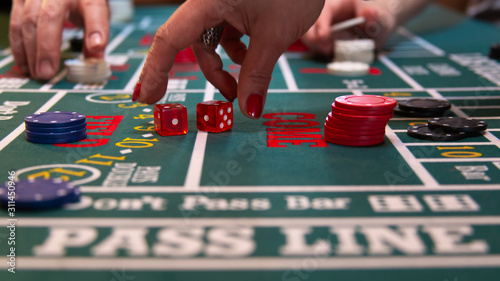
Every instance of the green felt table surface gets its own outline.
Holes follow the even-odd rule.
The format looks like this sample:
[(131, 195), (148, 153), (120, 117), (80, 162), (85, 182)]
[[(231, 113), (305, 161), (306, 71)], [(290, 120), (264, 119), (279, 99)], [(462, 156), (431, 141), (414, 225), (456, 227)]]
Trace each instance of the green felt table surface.
[[(0, 280), (291, 280), (434, 280), (438, 281), (497, 280), (500, 270), (500, 64), (488, 58), (489, 45), (500, 40), (500, 31), (494, 27), (433, 6), (395, 32), (367, 75), (359, 77), (330, 76), (325, 70), (327, 62), (310, 59), (306, 52), (286, 52), (275, 67), (262, 119), (251, 120), (243, 116), (235, 103), (234, 128), (219, 135), (196, 130), (196, 104), (205, 100), (224, 98), (206, 81), (197, 64), (175, 64), (170, 74), (170, 84), (162, 103), (179, 102), (187, 107), (189, 132), (183, 136), (161, 137), (153, 130), (153, 106), (131, 102), (131, 95), (156, 29), (175, 11), (175, 6), (137, 7), (133, 22), (112, 26), (107, 58), (111, 61), (113, 74), (109, 82), (103, 85), (81, 85), (66, 81), (64, 68), (52, 82), (37, 81), (20, 75), (16, 68), (5, 37), (0, 38), (0, 182), (8, 181), (8, 171), (15, 172), (18, 179), (58, 177), (81, 186), (82, 200), (59, 209), (40, 211), (2, 211), (2, 227), (0, 231)], [(454, 105), (448, 115), (479, 118), (489, 124), (488, 131), (480, 135), (455, 142), (434, 142), (410, 138), (405, 131), (410, 124), (426, 123), (426, 118), (412, 118), (396, 115), (388, 122), (384, 143), (370, 147), (352, 147), (330, 144), (323, 140), (323, 123), (336, 96), (351, 95), (384, 95), (398, 100), (414, 97), (429, 97), (449, 100)], [(36, 111), (79, 111), (87, 116), (88, 139), (72, 144), (46, 145), (27, 142), (24, 131), (24, 117)], [(240, 70), (221, 49), (221, 56), (227, 70), (236, 77)], [(302, 134), (275, 136), (276, 129), (298, 129), (307, 130)], [(64, 34), (65, 42), (80, 31), (68, 28)], [(64, 49), (63, 59), (79, 55)], [(0, 21), (0, 28), (7, 28), (5, 15)]]

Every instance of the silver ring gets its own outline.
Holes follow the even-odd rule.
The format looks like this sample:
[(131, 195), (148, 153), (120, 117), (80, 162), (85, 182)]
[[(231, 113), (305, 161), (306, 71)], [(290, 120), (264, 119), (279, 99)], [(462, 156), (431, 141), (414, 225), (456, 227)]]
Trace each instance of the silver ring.
[(217, 47), (221, 39), (224, 30), (224, 26), (217, 26), (219, 27), (215, 27), (205, 30), (203, 33), (200, 38), (204, 45), (206, 46), (213, 47)]

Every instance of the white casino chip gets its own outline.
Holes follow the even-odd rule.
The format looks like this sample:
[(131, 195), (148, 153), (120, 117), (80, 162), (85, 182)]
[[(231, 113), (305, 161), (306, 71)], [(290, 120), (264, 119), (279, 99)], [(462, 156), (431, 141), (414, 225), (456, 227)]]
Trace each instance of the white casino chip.
[(346, 61), (361, 62), (370, 64), (374, 62), (375, 56), (375, 44), (374, 40), (370, 39), (359, 39), (355, 40), (339, 40), (335, 41), (334, 54), (335, 61), (339, 62)]
[(367, 63), (357, 62), (333, 62), (327, 65), (328, 73), (338, 76), (362, 76), (368, 74), (369, 69), (369, 65)]
[(110, 77), (112, 73), (110, 68), (110, 64), (105, 61), (105, 60), (93, 58), (86, 59), (81, 58), (77, 59), (69, 59), (65, 61), (65, 65), (68, 71), (67, 80), (74, 83), (85, 84), (101, 84), (106, 82)]

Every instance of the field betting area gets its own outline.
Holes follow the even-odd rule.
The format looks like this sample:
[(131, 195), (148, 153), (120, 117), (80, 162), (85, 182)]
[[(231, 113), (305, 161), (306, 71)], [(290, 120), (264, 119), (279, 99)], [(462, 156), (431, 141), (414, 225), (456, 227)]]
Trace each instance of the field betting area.
[[(176, 64), (170, 75), (170, 87), (162, 102), (180, 102), (188, 108), (189, 133), (183, 136), (161, 137), (153, 131), (152, 107), (131, 102), (131, 95), (155, 31), (175, 9), (170, 6), (137, 9), (134, 23), (113, 27), (107, 56), (113, 65), (113, 76), (105, 86), (76, 85), (65, 81), (65, 70), (45, 84), (20, 76), (7, 49), (0, 53), (0, 173), (8, 181), (8, 171), (15, 171), (19, 179), (59, 177), (81, 186), (82, 200), (61, 210), (15, 213), (13, 218), (3, 210), (4, 225), (14, 225), (15, 246), (10, 244), (13, 230), (5, 227), (0, 231), (1, 280), (242, 280), (454, 280), (497, 280), (500, 273), (500, 64), (487, 58), (490, 44), (500, 41), (500, 31), (492, 26), (462, 18), (433, 6), (395, 34), (367, 77), (337, 77), (326, 74), (325, 63), (309, 60), (302, 52), (288, 52), (281, 57), (275, 69), (263, 117), (257, 121), (248, 119), (235, 109), (234, 129), (219, 135), (196, 131), (196, 104), (204, 100), (224, 99), (204, 78), (197, 65)], [(385, 143), (372, 147), (350, 147), (328, 144), (321, 139), (324, 121), (336, 96), (347, 94), (379, 94), (396, 98), (421, 97), (445, 98), (453, 103), (452, 115), (477, 117), (490, 125), (485, 135), (454, 142), (432, 142), (407, 137), (406, 128), (412, 123), (427, 122), (424, 118), (395, 117), (388, 124)], [(26, 142), (23, 118), (34, 111), (77, 111), (86, 115), (89, 133), (87, 140), (63, 145), (44, 145)], [(305, 130), (292, 136), (278, 134), (276, 130), (292, 126)], [(222, 53), (226, 69), (236, 76), (239, 69)], [(15, 253), (15, 274), (8, 272), (11, 252)], [(78, 31), (66, 30), (65, 39), (71, 38)], [(75, 55), (64, 51), (65, 58)]]

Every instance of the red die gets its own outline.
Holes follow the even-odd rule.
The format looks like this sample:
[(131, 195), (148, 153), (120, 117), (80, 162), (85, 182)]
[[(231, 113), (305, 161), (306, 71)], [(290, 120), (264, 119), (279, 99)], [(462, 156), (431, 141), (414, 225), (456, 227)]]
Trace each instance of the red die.
[(232, 129), (233, 125), (233, 107), (232, 103), (223, 101), (218, 101), (212, 100), (198, 103), (197, 108), (197, 126), (198, 130), (217, 133), (225, 131)]
[(180, 135), (187, 134), (188, 130), (187, 119), (187, 111), (186, 107), (181, 104), (177, 103), (173, 103), (169, 104), (158, 104), (154, 106), (154, 121), (155, 129), (158, 134), (162, 136), (167, 136)]

